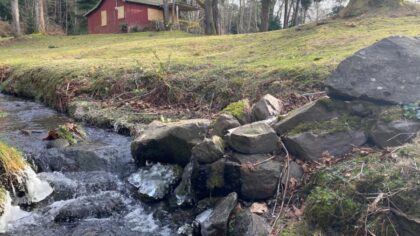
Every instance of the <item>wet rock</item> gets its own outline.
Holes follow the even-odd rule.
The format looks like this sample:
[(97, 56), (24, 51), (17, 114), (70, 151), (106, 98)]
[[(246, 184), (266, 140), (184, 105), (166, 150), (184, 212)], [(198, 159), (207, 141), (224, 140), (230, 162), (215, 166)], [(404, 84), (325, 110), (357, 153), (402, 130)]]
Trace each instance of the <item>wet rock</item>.
[(261, 200), (266, 199), (271, 197), (275, 194), (277, 187), (281, 171), (281, 165), (280, 161), (276, 158), (253, 167), (253, 169), (248, 168), (249, 165), (264, 161), (271, 157), (271, 155), (261, 154), (248, 155), (238, 154), (235, 153), (232, 158), (232, 159), (240, 164), (240, 183), (241, 181), (240, 194), (241, 198), (249, 200)]
[(413, 121), (407, 120), (396, 120), (388, 123), (380, 121), (371, 129), (370, 133), (370, 137), (375, 144), (380, 147), (385, 148), (385, 147), (398, 146), (409, 142), (415, 138), (417, 133), (420, 131), (420, 122)]
[(231, 115), (235, 117), (242, 125), (247, 124), (253, 121), (253, 120), (251, 112), (251, 108), (250, 103), (248, 99), (242, 99), (242, 100), (235, 102), (232, 103), (227, 106), (223, 109), (223, 112)]
[(202, 119), (200, 120), (187, 120), (165, 124), (165, 126), (160, 126), (152, 129), (148, 129), (141, 135), (132, 142), (131, 148), (133, 157), (137, 165), (144, 165), (147, 159), (148, 161), (177, 164), (184, 166), (190, 161), (191, 153), (192, 148), (203, 140), (207, 132), (210, 121)]
[(140, 168), (137, 172), (131, 175), (128, 179), (129, 183), (138, 188), (138, 192), (143, 199), (147, 200), (160, 200), (164, 198), (179, 181), (181, 177), (182, 173), (182, 168), (178, 166), (174, 165), (163, 165), (158, 163), (150, 167), (144, 167)]
[(71, 145), (70, 144), (66, 139), (57, 139), (55, 140), (51, 140), (47, 142), (46, 147), (48, 149), (53, 148), (62, 149)]
[(282, 112), (283, 108), (283, 104), (280, 100), (269, 94), (267, 94), (252, 107), (252, 114), (255, 120), (259, 121), (268, 119), (268, 118), (279, 115)]
[(51, 148), (53, 149), (48, 149), (38, 155), (32, 156), (31, 160), (36, 166), (38, 171), (43, 172), (64, 171), (62, 172), (71, 171), (77, 171), (78, 169), (78, 165), (76, 161), (72, 159), (66, 157), (63, 152), (55, 148)]
[(220, 195), (225, 193), (227, 189), (225, 185), (226, 183), (225, 178), (226, 180), (225, 173), (226, 175), (225, 167), (226, 161), (224, 158), (210, 164), (198, 164), (197, 162), (193, 162), (193, 170), (192, 174), (191, 181), (193, 188), (199, 199), (210, 195), (214, 196)]
[(268, 153), (273, 151), (277, 149), (278, 139), (277, 135), (271, 127), (266, 124), (262, 123), (254, 123), (242, 126), (241, 126), (230, 131), (229, 143), (231, 148), (238, 152), (247, 154)]
[(307, 132), (286, 136), (284, 139), (285, 144), (289, 152), (297, 157), (306, 161), (316, 161), (321, 157), (323, 152), (328, 151), (332, 155), (342, 155), (351, 151), (354, 146), (360, 146), (366, 143), (367, 137), (364, 132), (360, 131), (348, 130), (349, 131), (333, 132), (332, 133), (326, 132)]
[(205, 219), (201, 225), (201, 234), (204, 236), (222, 236), (227, 235), (228, 221), (232, 211), (237, 204), (237, 193), (230, 193), (229, 195), (219, 202), (209, 216)]
[[(288, 170), (289, 182), (292, 178), (296, 180), (298, 185), (299, 185), (302, 183), (302, 179), (304, 174), (304, 170), (303, 169), (300, 165), (293, 161), (290, 161), (289, 164), (289, 168)], [(282, 178), (282, 183), (284, 186), (287, 182), (287, 172)]]
[(102, 171), (100, 170), (111, 172), (121, 172), (134, 169), (131, 157), (126, 154), (123, 148), (119, 146), (109, 145), (98, 143), (87, 143), (85, 144), (77, 145), (65, 148), (63, 152), (65, 157), (74, 161), (77, 167), (77, 171)]
[(99, 194), (92, 196), (76, 198), (63, 203), (59, 202), (54, 204), (64, 204), (58, 209), (54, 219), (55, 222), (72, 222), (83, 219), (90, 218), (104, 218), (108, 217), (125, 209), (122, 195), (116, 192), (103, 192)]
[(69, 199), (89, 194), (96, 193), (102, 191), (114, 191), (118, 190), (120, 185), (122, 185), (117, 176), (107, 172), (101, 171), (93, 171), (91, 172), (72, 172), (68, 173), (52, 172), (44, 172), (38, 174), (39, 178), (46, 181), (51, 184), (54, 189), (52, 196), (55, 201)]
[(177, 205), (180, 206), (190, 206), (194, 204), (196, 200), (195, 198), (195, 194), (191, 181), (193, 169), (193, 163), (190, 162), (187, 166), (185, 166), (182, 176), (182, 179), (179, 185), (175, 188), (174, 192), (176, 200)]
[(267, 224), (263, 218), (246, 210), (240, 210), (234, 217), (230, 223), (229, 234), (230, 235), (253, 236), (269, 236), (271, 227)]
[(238, 120), (236, 118), (229, 114), (220, 114), (216, 119), (212, 125), (212, 128), (211, 135), (216, 135), (222, 137), (227, 134), (228, 130), (240, 126), (240, 124)]
[(224, 141), (218, 136), (213, 136), (211, 139), (207, 138), (203, 141), (192, 148), (192, 159), (196, 160), (200, 163), (211, 163), (223, 157), (224, 151)]
[(374, 100), (387, 103), (400, 104), (414, 103), (420, 100), (420, 66), (420, 40), (407, 37), (393, 36), (382, 40), (367, 48), (361, 50), (352, 56), (344, 60), (337, 68), (327, 80), (328, 94), (335, 97), (347, 97)]

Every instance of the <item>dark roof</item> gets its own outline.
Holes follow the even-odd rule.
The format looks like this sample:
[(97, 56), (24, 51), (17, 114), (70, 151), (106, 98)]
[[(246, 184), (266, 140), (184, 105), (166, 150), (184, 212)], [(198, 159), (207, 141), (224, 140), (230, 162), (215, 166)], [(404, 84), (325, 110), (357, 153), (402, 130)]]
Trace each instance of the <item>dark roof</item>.
[[(161, 0), (124, 0), (125, 2), (129, 2), (134, 3), (147, 5), (161, 7), (163, 6), (163, 1)], [(175, 3), (175, 4), (180, 6), (180, 9), (185, 10), (199, 10), (199, 8), (195, 6), (188, 4), (183, 3), (179, 2), (181, 3)], [(96, 10), (101, 4), (101, 3), (106, 0), (100, 0), (93, 8), (84, 14), (84, 16), (88, 16), (88, 15)], [(172, 5), (170, 2), (169, 5)]]

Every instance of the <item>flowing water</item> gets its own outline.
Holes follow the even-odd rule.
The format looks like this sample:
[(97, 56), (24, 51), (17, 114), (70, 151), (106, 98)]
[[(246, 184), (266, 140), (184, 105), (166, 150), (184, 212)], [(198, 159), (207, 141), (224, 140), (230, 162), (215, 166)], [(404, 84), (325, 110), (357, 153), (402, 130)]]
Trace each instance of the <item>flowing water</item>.
[[(135, 191), (127, 181), (127, 177), (137, 170), (131, 157), (130, 146), (131, 139), (106, 130), (89, 127), (84, 127), (88, 136), (87, 142), (69, 147), (60, 147), (47, 149), (47, 141), (43, 141), (49, 130), (72, 120), (40, 104), (13, 97), (0, 94), (0, 111), (8, 113), (6, 117), (0, 119), (0, 140), (5, 142), (21, 150), (32, 167), (37, 173), (38, 178), (49, 183), (53, 189), (52, 194), (40, 202), (31, 204), (19, 204), (15, 198), (9, 206), (8, 215), (2, 215), (7, 218), (7, 230), (0, 235), (58, 235), (62, 236), (69, 235), (174, 235), (178, 227), (184, 224), (189, 217), (183, 212), (170, 207), (168, 203), (144, 203), (136, 196)], [(48, 192), (48, 187), (38, 180), (30, 183), (32, 188), (45, 188)], [(44, 192), (32, 197), (43, 197)]]

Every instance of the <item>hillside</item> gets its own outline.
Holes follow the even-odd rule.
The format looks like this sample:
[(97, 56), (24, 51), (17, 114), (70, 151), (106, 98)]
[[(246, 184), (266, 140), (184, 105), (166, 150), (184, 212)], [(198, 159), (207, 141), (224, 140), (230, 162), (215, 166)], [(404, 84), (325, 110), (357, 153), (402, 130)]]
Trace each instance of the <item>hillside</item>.
[(38, 99), (58, 109), (67, 110), (69, 102), (75, 100), (102, 100), (107, 105), (122, 107), (137, 110), (168, 113), (174, 107), (199, 112), (191, 116), (197, 116), (206, 111), (218, 111), (230, 102), (246, 97), (255, 100), (262, 94), (269, 92), (282, 98), (293, 92), (303, 93), (322, 90), (324, 80), (340, 61), (362, 48), (390, 35), (402, 35), (413, 36), (420, 35), (420, 16), (411, 13), (404, 16), (342, 19), (330, 20), (318, 25), (311, 24), (286, 30), (244, 35), (206, 36), (197, 36), (179, 32), (149, 32), (113, 35), (53, 36), (30, 35), (20, 39), (0, 42), (0, 65), (3, 65), (0, 75), (0, 79), (5, 80), (2, 86), (6, 91)]

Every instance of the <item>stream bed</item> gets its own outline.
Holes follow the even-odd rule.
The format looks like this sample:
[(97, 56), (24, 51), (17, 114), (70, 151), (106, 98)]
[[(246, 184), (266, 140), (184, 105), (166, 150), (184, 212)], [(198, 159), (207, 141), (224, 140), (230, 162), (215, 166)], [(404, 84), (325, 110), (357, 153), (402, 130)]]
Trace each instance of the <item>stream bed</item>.
[(47, 141), (43, 141), (49, 130), (73, 120), (38, 103), (10, 96), (0, 94), (0, 111), (8, 114), (0, 120), (0, 140), (22, 151), (40, 179), (47, 181), (53, 187), (54, 191), (49, 197), (39, 203), (28, 205), (19, 205), (24, 212), (23, 217), (9, 221), (5, 232), (0, 235), (30, 235), (34, 236), (61, 235), (174, 235), (179, 227), (192, 218), (187, 211), (175, 210), (166, 203), (144, 203), (137, 197), (133, 188), (127, 181), (128, 176), (137, 170), (132, 159), (130, 150), (131, 138), (117, 134), (107, 130), (89, 127), (84, 127), (88, 137), (86, 142), (68, 147), (61, 147), (47, 148)]

